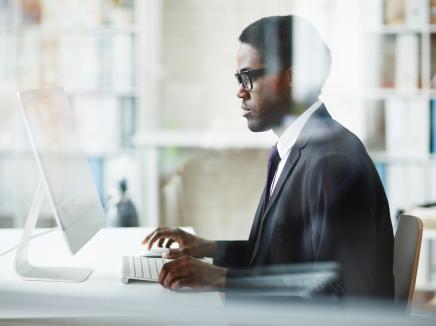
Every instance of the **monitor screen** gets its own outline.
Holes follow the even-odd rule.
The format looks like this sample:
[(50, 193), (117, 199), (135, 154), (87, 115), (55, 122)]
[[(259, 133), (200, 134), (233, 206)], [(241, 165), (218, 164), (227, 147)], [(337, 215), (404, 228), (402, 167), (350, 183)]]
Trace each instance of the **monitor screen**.
[[(75, 118), (67, 97), (62, 87), (53, 87), (20, 92), (20, 96), (27, 130), (29, 134), (33, 150), (41, 173), (45, 182), (49, 194), (49, 198), (54, 206), (55, 216), (62, 229), (65, 231), (70, 229), (75, 225), (87, 228), (89, 231), (100, 228), (105, 222), (105, 217), (91, 172), (75, 123)], [(82, 246), (86, 242), (82, 235), (69, 234), (74, 242), (79, 238)], [(96, 232), (87, 232), (92, 236)], [(69, 247), (77, 247), (77, 244)], [(81, 223), (77, 222), (84, 219)]]

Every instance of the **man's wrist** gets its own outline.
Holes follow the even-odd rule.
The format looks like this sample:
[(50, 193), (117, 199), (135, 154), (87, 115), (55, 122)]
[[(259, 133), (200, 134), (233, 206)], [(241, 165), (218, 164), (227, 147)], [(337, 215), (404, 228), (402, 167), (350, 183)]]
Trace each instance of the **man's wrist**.
[(206, 257), (215, 258), (217, 253), (217, 242), (212, 240), (206, 240), (206, 246), (205, 255)]

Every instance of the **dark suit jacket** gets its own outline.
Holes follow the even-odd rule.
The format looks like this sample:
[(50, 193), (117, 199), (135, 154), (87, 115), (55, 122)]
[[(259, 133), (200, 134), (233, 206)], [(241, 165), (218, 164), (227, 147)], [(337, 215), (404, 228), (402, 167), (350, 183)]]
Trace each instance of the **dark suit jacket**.
[(392, 298), (394, 294), (393, 263), (393, 233), (387, 199), (377, 172), (363, 145), (355, 135), (331, 118), (323, 104), (308, 120), (292, 149), (263, 216), (261, 210), (265, 198), (265, 189), (260, 200), (248, 241), (218, 241), (218, 255), (214, 263), (229, 268), (227, 275), (227, 285), (231, 284), (231, 278), (251, 271), (257, 266), (266, 266), (281, 264), (331, 261), (341, 264), (343, 275), (343, 288), (346, 295)]

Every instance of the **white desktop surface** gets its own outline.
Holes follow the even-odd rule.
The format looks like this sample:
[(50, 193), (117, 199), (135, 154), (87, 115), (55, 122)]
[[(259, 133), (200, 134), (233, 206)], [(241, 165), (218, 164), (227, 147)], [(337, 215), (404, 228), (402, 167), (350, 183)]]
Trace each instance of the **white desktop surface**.
[[(78, 300), (84, 304), (88, 301), (92, 303), (100, 299), (118, 308), (124, 303), (134, 302), (136, 304), (142, 302), (150, 308), (149, 304), (161, 302), (198, 304), (213, 307), (223, 306), (218, 292), (176, 292), (165, 289), (158, 283), (140, 282), (132, 282), (126, 285), (121, 282), (122, 256), (138, 253), (141, 241), (153, 229), (149, 228), (106, 228), (99, 231), (76, 255), (72, 256), (69, 252), (60, 229), (32, 240), (29, 252), (29, 259), (31, 263), (36, 265), (89, 267), (95, 270), (86, 281), (75, 283), (36, 281), (24, 281), (15, 273), (14, 266), (15, 251), (10, 253), (6, 256), (0, 257), (0, 318), (57, 317), (84, 315), (101, 314), (108, 310), (116, 315), (119, 313), (123, 314), (122, 309), (115, 311), (111, 309), (90, 309), (82, 314), (79, 306), (72, 307), (61, 303), (63, 298)], [(20, 241), (22, 229), (0, 229), (0, 252), (4, 251)], [(33, 307), (31, 300), (37, 300), (40, 296), (43, 300), (48, 299), (51, 305), (59, 299), (60, 307), (46, 306), (35, 301)], [(29, 301), (20, 305), (20, 298)]]

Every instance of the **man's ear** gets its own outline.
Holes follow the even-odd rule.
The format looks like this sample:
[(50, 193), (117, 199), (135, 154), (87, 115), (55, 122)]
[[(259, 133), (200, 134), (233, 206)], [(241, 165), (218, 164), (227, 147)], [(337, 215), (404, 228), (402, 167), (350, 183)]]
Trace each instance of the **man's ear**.
[(293, 75), (293, 69), (290, 67), (285, 70), (287, 79), (288, 87), (290, 88), (292, 87)]
[(292, 87), (292, 68), (286, 68), (288, 69), (284, 70), (281, 72), (277, 81), (277, 89), (288, 89)]

